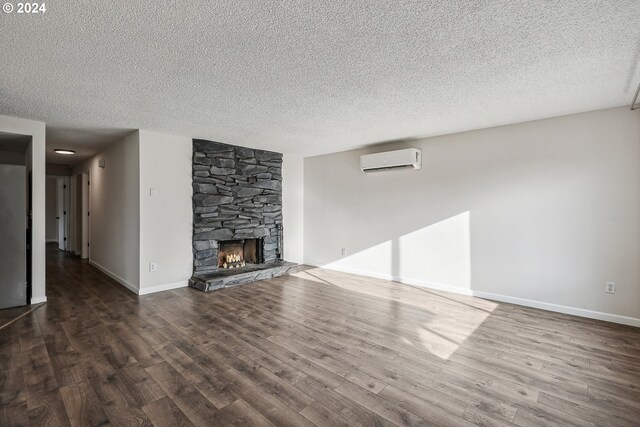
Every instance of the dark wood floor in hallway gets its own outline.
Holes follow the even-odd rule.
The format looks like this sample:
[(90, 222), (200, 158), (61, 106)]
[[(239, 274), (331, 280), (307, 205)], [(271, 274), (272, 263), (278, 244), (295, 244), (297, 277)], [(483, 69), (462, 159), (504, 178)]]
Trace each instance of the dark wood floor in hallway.
[(404, 285), (318, 269), (207, 294), (187, 288), (138, 297), (79, 259), (57, 252), (48, 253), (48, 303), (0, 331), (0, 425), (18, 426), (73, 425), (171, 426), (262, 425), (290, 426), (497, 425), (610, 425), (631, 426), (640, 423), (640, 329), (461, 296), (413, 288)]

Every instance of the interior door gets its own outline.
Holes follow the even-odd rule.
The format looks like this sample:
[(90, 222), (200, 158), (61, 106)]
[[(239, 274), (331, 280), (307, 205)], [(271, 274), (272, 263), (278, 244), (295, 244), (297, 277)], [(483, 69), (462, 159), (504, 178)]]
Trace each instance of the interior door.
[(27, 214), (26, 205), (26, 173), (25, 166), (9, 165), (0, 164), (0, 243), (0, 294), (0, 308), (6, 308), (27, 305), (26, 231), (26, 218)]

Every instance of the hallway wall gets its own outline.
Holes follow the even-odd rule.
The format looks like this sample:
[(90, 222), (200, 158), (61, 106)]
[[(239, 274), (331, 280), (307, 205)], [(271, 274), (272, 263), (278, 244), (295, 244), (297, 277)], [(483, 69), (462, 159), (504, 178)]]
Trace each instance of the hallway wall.
[[(139, 234), (140, 230), (139, 213), (140, 205), (139, 182), (139, 132), (135, 131), (97, 155), (75, 167), (73, 173), (77, 174), (89, 171), (90, 177), (90, 262), (134, 292), (138, 292), (140, 280), (139, 266), (140, 252)], [(100, 159), (105, 161), (105, 167), (101, 168), (99, 164)]]

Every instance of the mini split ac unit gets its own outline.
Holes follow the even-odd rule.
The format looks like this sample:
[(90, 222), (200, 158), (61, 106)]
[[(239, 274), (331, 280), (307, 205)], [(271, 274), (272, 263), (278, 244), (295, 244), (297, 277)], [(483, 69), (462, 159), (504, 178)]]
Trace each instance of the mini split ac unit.
[(408, 169), (421, 169), (422, 164), (421, 149), (411, 148), (409, 149), (405, 149), (366, 155), (360, 156), (360, 164), (361, 170), (365, 173), (387, 170), (394, 169), (399, 169), (403, 168)]

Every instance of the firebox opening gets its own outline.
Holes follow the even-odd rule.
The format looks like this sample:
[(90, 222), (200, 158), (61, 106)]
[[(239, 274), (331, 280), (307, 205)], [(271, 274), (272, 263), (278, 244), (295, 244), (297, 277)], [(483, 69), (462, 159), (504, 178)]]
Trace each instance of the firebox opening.
[(249, 239), (222, 241), (218, 241), (218, 268), (223, 268), (230, 269), (243, 267), (247, 264), (259, 264), (264, 263), (262, 251), (263, 247), (263, 238), (257, 239)]

